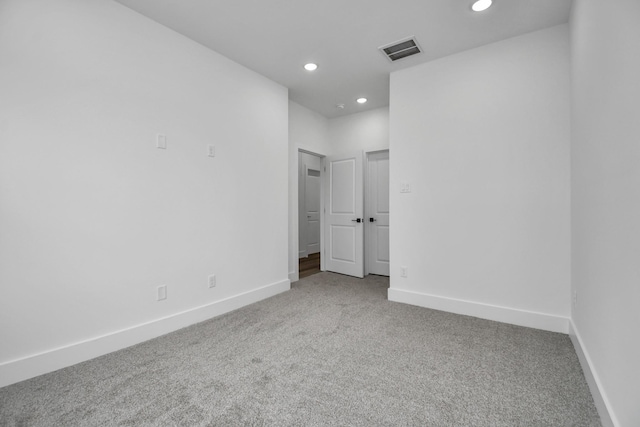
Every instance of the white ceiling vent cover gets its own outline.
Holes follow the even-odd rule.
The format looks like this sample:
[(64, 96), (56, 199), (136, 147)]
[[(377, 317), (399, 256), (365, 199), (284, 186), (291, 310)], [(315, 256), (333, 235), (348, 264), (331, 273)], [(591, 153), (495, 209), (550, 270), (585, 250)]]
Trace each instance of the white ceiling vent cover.
[(414, 36), (409, 37), (378, 48), (391, 62), (417, 54), (421, 52), (421, 49), (416, 40)]

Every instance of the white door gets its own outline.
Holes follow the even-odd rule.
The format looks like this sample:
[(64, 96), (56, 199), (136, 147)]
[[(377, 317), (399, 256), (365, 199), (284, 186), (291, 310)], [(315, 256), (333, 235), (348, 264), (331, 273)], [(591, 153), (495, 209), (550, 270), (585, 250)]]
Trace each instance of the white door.
[(318, 161), (317, 169), (306, 166), (305, 181), (305, 212), (307, 225), (306, 229), (307, 233), (307, 254), (310, 255), (320, 252), (320, 210), (321, 184), (319, 158)]
[(326, 247), (325, 266), (326, 270), (357, 277), (364, 278), (364, 266), (363, 245), (364, 233), (363, 210), (363, 156), (361, 152), (350, 156), (346, 156), (338, 158), (330, 157), (326, 159), (326, 202), (325, 241)]
[(365, 239), (366, 245), (365, 250), (368, 274), (389, 276), (389, 151), (370, 153), (367, 157), (367, 177), (366, 216), (365, 220), (366, 234)]

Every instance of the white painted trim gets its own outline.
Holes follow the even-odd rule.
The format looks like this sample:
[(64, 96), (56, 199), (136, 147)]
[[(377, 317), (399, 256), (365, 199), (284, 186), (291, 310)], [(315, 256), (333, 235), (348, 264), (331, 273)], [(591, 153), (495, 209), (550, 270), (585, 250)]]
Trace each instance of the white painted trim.
[(325, 244), (326, 246), (325, 237), (326, 208), (325, 201), (325, 185), (326, 163), (326, 156), (321, 156), (321, 164), (320, 179), (321, 181), (320, 208), (320, 267), (321, 271), (325, 271)]
[(299, 279), (299, 272), (295, 271), (291, 272), (289, 272), (289, 275), (288, 275), (290, 283), (293, 283), (298, 281)]
[(391, 288), (388, 292), (389, 301), (399, 302), (422, 307), (460, 314), (527, 327), (568, 334), (569, 324), (569, 318), (548, 314), (492, 305), (476, 302), (457, 299)]
[(603, 427), (618, 427), (619, 423), (616, 418), (611, 406), (610, 402), (605, 393), (596, 370), (593, 367), (592, 361), (586, 349), (579, 333), (573, 321), (574, 320), (570, 320), (569, 330), (569, 334), (579, 360), (597, 410)]
[(284, 280), (218, 301), (158, 319), (68, 345), (63, 346), (22, 358), (5, 362), (0, 364), (0, 388), (5, 386), (66, 367), (110, 353), (157, 337), (208, 319), (215, 317), (284, 292), (290, 289), (290, 280)]
[(383, 148), (372, 150), (365, 150), (365, 155), (374, 154), (385, 152), (389, 152), (390, 150), (388, 146), (387, 148)]

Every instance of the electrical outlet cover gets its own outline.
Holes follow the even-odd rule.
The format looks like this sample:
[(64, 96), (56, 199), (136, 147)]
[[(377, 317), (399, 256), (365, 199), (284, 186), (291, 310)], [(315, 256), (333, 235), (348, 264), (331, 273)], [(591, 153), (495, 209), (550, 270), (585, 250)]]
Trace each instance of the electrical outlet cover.
[(160, 134), (158, 134), (157, 137), (156, 144), (157, 148), (162, 149), (166, 149), (167, 147), (167, 140), (166, 135)]

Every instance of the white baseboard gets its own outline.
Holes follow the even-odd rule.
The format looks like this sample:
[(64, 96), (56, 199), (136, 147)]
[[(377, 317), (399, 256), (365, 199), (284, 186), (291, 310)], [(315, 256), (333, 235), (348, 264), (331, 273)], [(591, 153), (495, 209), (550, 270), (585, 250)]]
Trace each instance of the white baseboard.
[(614, 427), (619, 426), (614, 414), (611, 410), (610, 404), (601, 386), (601, 382), (593, 366), (591, 359), (585, 347), (578, 331), (571, 319), (569, 334), (580, 362), (584, 375), (590, 390), (603, 427)]
[(63, 368), (125, 348), (223, 314), (281, 293), (290, 289), (290, 280), (285, 280), (208, 304), (145, 323), (79, 342), (52, 349), (41, 353), (6, 362), (0, 364), (0, 387), (2, 387)]
[(569, 318), (549, 314), (516, 309), (457, 299), (391, 288), (388, 292), (388, 300), (412, 305), (465, 315), (548, 331), (563, 333), (569, 333)]

